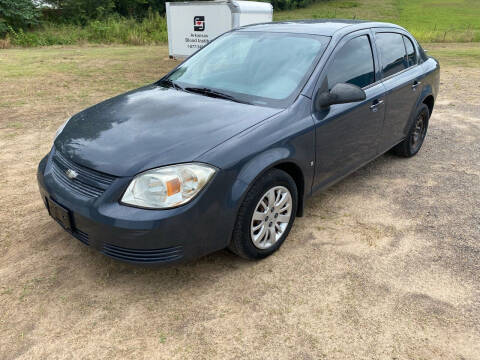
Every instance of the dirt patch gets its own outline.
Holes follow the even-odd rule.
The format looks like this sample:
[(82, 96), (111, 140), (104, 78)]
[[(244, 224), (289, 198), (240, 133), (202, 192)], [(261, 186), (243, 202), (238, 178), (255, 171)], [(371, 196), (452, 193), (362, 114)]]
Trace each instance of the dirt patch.
[(261, 262), (248, 262), (222, 251), (185, 265), (163, 268), (141, 268), (116, 262), (93, 251), (63, 232), (48, 216), (39, 197), (35, 176), (37, 162), (49, 150), (55, 129), (70, 114), (110, 96), (153, 80), (173, 66), (164, 47), (98, 47), (10, 50), (0, 53), (0, 254), (0, 359), (58, 358), (259, 359), (480, 359), (480, 94), (477, 69), (442, 63), (442, 91), (435, 108), (425, 146), (415, 158), (406, 160), (387, 154), (308, 202), (305, 217), (297, 219), (290, 236), (279, 253)]

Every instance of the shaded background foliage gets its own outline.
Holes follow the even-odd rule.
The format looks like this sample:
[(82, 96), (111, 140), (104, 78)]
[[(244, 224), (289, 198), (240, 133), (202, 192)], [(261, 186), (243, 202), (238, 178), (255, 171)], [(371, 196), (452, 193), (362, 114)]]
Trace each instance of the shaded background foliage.
[[(158, 13), (163, 15), (165, 11), (165, 0), (0, 0), (0, 34), (5, 35), (10, 27), (15, 31), (25, 30), (37, 25), (42, 21), (64, 24), (72, 24), (86, 26), (91, 20), (104, 20), (110, 17), (131, 18), (140, 21), (146, 18), (152, 13)], [(270, 0), (275, 9), (282, 10), (304, 7), (312, 3), (315, 0)]]
[[(43, 1), (57, 9), (61, 9), (61, 17), (62, 21), (86, 23), (90, 19), (98, 19), (115, 14), (124, 17), (132, 17), (138, 20), (144, 19), (148, 15), (148, 11), (158, 12), (162, 14), (165, 12), (165, 0), (45, 0)], [(259, 0), (264, 1), (271, 2), (275, 9), (281, 10), (292, 9), (300, 7), (304, 7), (312, 3), (315, 0)], [(168, 0), (172, 2), (177, 0)]]
[(147, 16), (149, 11), (163, 13), (165, 10), (165, 0), (45, 0), (44, 2), (52, 7), (43, 10), (43, 18), (53, 22), (78, 24), (85, 25), (91, 20), (102, 20), (112, 16), (117, 16), (142, 20)]
[(31, 0), (0, 0), (0, 35), (5, 34), (10, 27), (16, 29), (23, 28), (27, 28), (38, 25), (41, 13)]

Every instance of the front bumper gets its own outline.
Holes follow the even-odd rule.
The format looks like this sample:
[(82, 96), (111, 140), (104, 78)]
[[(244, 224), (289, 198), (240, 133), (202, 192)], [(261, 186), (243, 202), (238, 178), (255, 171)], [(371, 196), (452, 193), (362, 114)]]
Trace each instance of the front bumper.
[(106, 255), (122, 261), (147, 264), (178, 262), (196, 258), (226, 247), (229, 242), (235, 219), (235, 210), (224, 200), (228, 187), (225, 174), (219, 171), (214, 178), (192, 202), (178, 208), (161, 210), (148, 210), (121, 205), (118, 201), (131, 178), (116, 178), (106, 191), (96, 198), (86, 198), (77, 194), (56, 179), (52, 172), (52, 152), (40, 161), (37, 173), (37, 177), (40, 193), (48, 210), (48, 199), (52, 200), (69, 210), (71, 228), (68, 232), (86, 245), (94, 248)]

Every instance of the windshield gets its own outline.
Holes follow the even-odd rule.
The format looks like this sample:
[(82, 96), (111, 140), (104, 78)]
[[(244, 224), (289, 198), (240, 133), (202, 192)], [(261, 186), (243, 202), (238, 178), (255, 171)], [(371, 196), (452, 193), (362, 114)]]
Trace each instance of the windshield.
[(165, 79), (175, 83), (186, 89), (193, 88), (209, 89), (225, 94), (235, 100), (260, 105), (279, 107), (287, 106), (296, 96), (310, 75), (329, 42), (329, 37), (299, 34), (238, 31), (223, 35), (183, 63)]

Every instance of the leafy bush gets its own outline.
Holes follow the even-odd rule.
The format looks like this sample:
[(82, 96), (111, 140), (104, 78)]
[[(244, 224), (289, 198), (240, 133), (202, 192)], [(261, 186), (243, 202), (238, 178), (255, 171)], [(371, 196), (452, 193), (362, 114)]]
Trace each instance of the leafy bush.
[(84, 25), (93, 19), (104, 19), (106, 18), (115, 12), (115, 0), (44, 0), (44, 2), (51, 5), (53, 7), (48, 11), (44, 11), (44, 19), (50, 22), (75, 24), (80, 25)]
[(115, 15), (127, 18), (133, 18), (137, 20), (142, 20), (148, 17), (150, 12), (158, 12), (162, 15), (165, 11), (165, 1), (178, 1), (180, 0), (42, 0), (46, 3), (58, 10), (46, 15), (49, 22), (70, 23), (84, 25), (88, 24), (92, 20), (104, 20)]
[(33, 4), (31, 0), (0, 0), (0, 36), (4, 36), (8, 31), (9, 27), (15, 29), (27, 28), (38, 24), (40, 13)]

